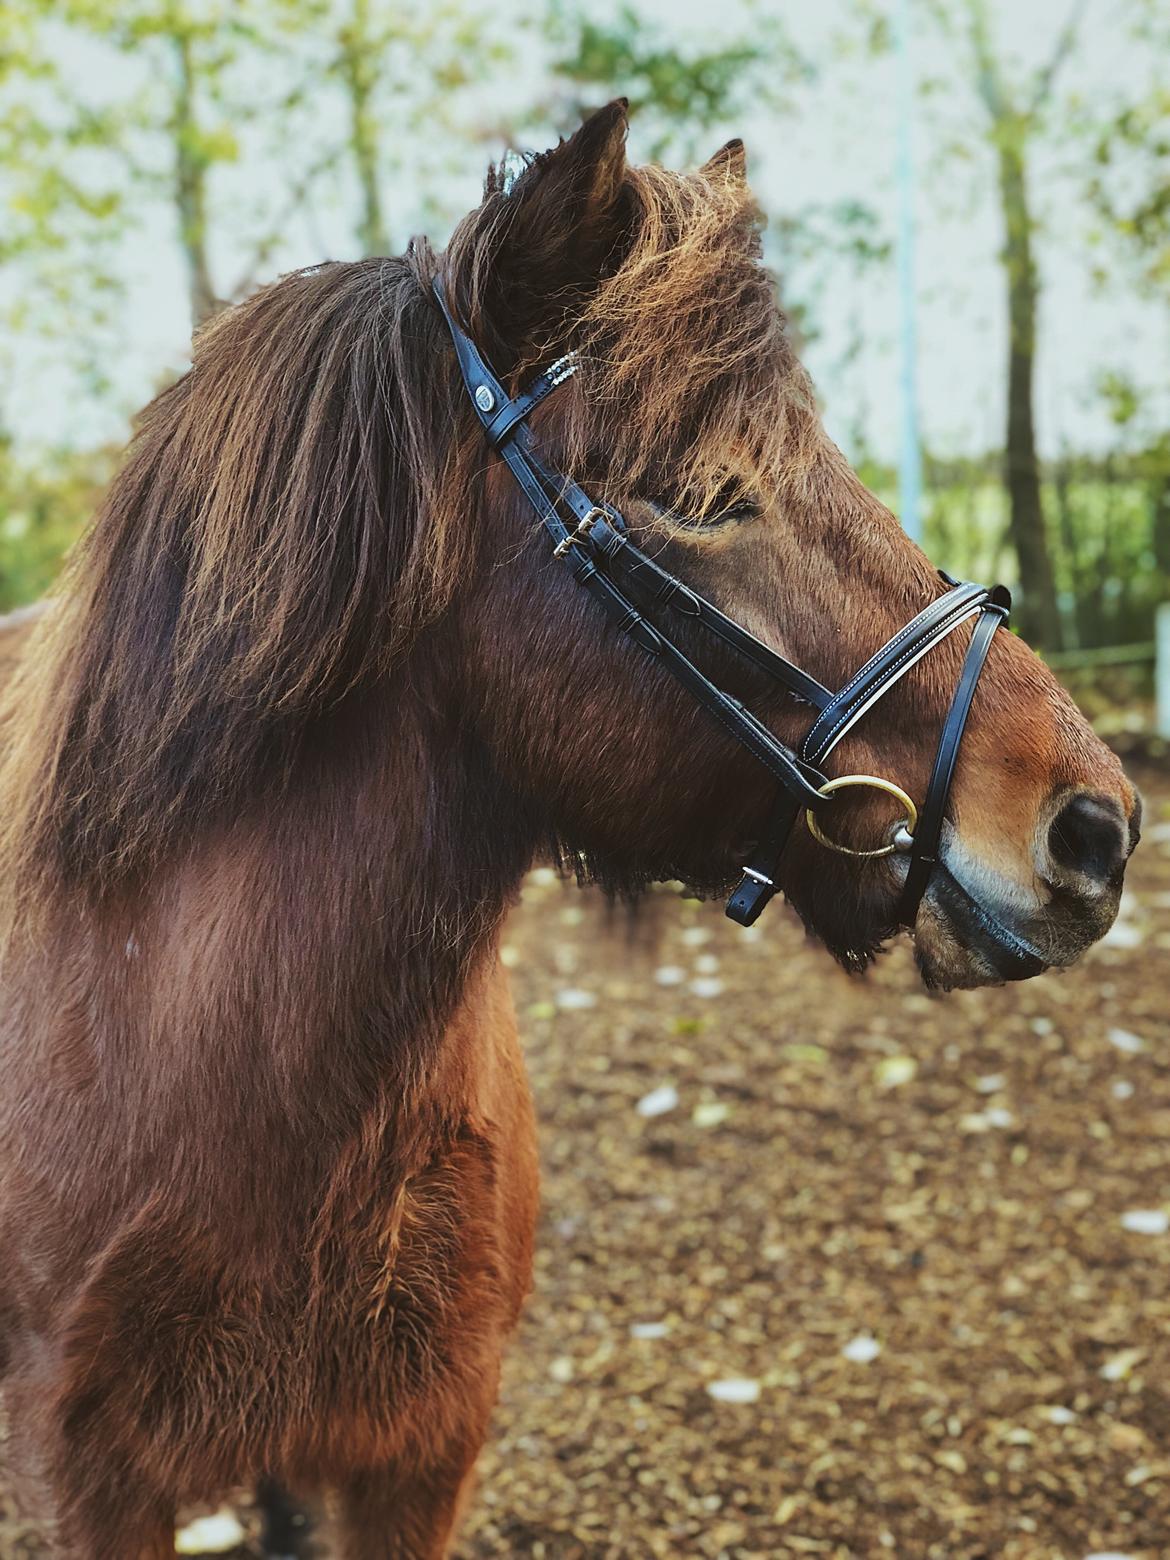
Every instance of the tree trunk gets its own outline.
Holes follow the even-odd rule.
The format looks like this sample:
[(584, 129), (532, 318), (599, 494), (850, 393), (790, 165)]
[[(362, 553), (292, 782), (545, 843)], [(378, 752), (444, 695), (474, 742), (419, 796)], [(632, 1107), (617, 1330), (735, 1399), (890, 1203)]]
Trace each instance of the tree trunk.
[(188, 276), (189, 305), (193, 329), (197, 329), (221, 307), (212, 286), (207, 249), (206, 205), (206, 159), (200, 146), (194, 99), (194, 76), (190, 37), (184, 31), (175, 31), (174, 40), (178, 70), (178, 78), (171, 129), (175, 156), (175, 194), (181, 243)]
[(996, 124), (999, 164), (999, 185), (1005, 233), (1003, 257), (1006, 272), (1009, 334), (1005, 480), (1008, 494), (1011, 532), (1018, 562), (1022, 599), (1018, 616), (1027, 635), (1039, 644), (1053, 649), (1060, 645), (1060, 626), (1053, 565), (1045, 530), (1034, 424), (1034, 376), (1039, 282), (1032, 249), (1033, 223), (1028, 201), (1025, 162), (1026, 126), (1018, 116), (1005, 116)]
[(354, 0), (351, 25), (343, 31), (341, 38), (341, 66), (348, 93), (350, 116), (350, 144), (362, 199), (362, 214), (359, 230), (359, 238), (364, 256), (384, 256), (390, 248), (382, 209), (379, 182), (379, 147), (378, 128), (371, 101), (377, 73), (373, 45), (369, 35), (369, 0)]

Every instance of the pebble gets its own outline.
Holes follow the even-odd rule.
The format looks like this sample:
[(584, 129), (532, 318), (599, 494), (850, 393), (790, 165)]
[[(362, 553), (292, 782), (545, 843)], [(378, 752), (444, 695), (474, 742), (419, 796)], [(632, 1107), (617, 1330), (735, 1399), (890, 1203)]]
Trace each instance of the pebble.
[(646, 1094), (637, 1102), (636, 1109), (638, 1114), (645, 1118), (654, 1118), (668, 1113), (676, 1109), (679, 1103), (679, 1095), (673, 1084), (665, 1083)]
[(691, 992), (698, 997), (710, 999), (720, 996), (725, 990), (723, 980), (712, 976), (705, 976), (693, 980), (690, 985)]
[(870, 1363), (878, 1358), (882, 1351), (880, 1343), (872, 1336), (863, 1334), (852, 1339), (844, 1347), (841, 1352), (843, 1357), (853, 1363), (865, 1364)]
[(1114, 1027), (1109, 1029), (1107, 1033), (1107, 1039), (1114, 1047), (1126, 1054), (1137, 1054), (1143, 1051), (1145, 1047), (1143, 1040), (1137, 1035), (1123, 1028)]
[(568, 988), (558, 992), (556, 1000), (557, 1007), (563, 1011), (581, 1011), (595, 1007), (598, 998), (593, 992), (579, 988)]
[(1120, 1221), (1124, 1229), (1132, 1233), (1156, 1236), (1166, 1234), (1170, 1228), (1170, 1215), (1164, 1208), (1155, 1209), (1134, 1209), (1123, 1212)]
[(757, 1402), (760, 1396), (760, 1383), (756, 1380), (744, 1378), (728, 1378), (709, 1382), (706, 1388), (708, 1395), (717, 1401), (732, 1404), (751, 1404)]

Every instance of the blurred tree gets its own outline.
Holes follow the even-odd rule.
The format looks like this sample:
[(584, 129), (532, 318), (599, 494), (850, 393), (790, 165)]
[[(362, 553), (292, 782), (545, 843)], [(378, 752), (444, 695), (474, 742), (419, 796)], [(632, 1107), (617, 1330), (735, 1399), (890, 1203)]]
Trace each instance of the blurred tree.
[[(546, 23), (552, 69), (561, 84), (550, 107), (551, 117), (568, 130), (584, 111), (613, 96), (627, 96), (642, 148), (650, 158), (672, 165), (703, 161), (716, 150), (716, 137), (740, 128), (737, 121), (767, 109), (775, 120), (794, 111), (797, 87), (816, 80), (816, 69), (772, 9), (751, 0), (728, 23), (714, 47), (705, 28), (700, 42), (688, 46), (628, 3), (607, 20), (573, 0), (550, 0)], [(781, 278), (781, 296), (795, 335), (804, 341), (816, 335), (814, 297), (828, 276), (830, 255), (857, 267), (887, 260), (890, 251), (874, 209), (862, 200), (852, 199), (769, 213), (767, 259)], [(798, 267), (806, 271), (812, 291), (799, 294), (789, 284), (789, 270)]]
[(993, 37), (989, 0), (931, 0), (932, 13), (962, 52), (963, 69), (973, 84), (994, 155), (1003, 240), (1000, 254), (1006, 286), (1008, 337), (1004, 479), (1008, 497), (1010, 533), (1018, 564), (1021, 595), (1018, 618), (1031, 639), (1051, 649), (1061, 644), (1061, 626), (1054, 566), (1045, 522), (1035, 427), (1034, 398), (1038, 306), (1041, 282), (1035, 255), (1036, 216), (1029, 185), (1029, 162), (1036, 140), (1056, 116), (1055, 83), (1077, 43), (1086, 0), (1074, 0), (1045, 62), (1023, 79), (1008, 69)]
[[(1170, 88), (1163, 67), (1144, 82), (1138, 70), (1111, 103), (1090, 105), (1084, 116), (1094, 151), (1088, 185), (1090, 200), (1104, 221), (1106, 234), (1137, 264), (1139, 279), (1148, 288), (1162, 294), (1170, 293)], [(1170, 14), (1163, 0), (1130, 0), (1128, 46), (1132, 59), (1162, 61), (1170, 59)]]
[(748, 110), (764, 106), (783, 113), (791, 106), (786, 90), (812, 73), (811, 63), (798, 52), (782, 23), (764, 6), (749, 4), (739, 29), (723, 35), (717, 46), (678, 47), (658, 24), (643, 16), (633, 5), (623, 4), (610, 21), (599, 18), (596, 7), (585, 7), (572, 0), (550, 0), (546, 27), (553, 50), (552, 68), (567, 87), (558, 116), (568, 125), (600, 100), (624, 95), (648, 138), (648, 153), (654, 160), (695, 160), (717, 149), (705, 144), (713, 128)]
[[(355, 240), (361, 255), (382, 255), (402, 247), (410, 233), (405, 223), (423, 216), (444, 222), (450, 218), (445, 192), (455, 174), (466, 173), (469, 147), (499, 138), (512, 124), (484, 111), (485, 91), (515, 57), (519, 27), (477, 0), (432, 0), (425, 6), (402, 6), (383, 0), (270, 0), (273, 31), (281, 39), (291, 71), (301, 79), (303, 102), (310, 108), (302, 139), (316, 148), (310, 186), (318, 194), (323, 181), (352, 181), (356, 195)], [(388, 211), (386, 196), (392, 184), (399, 190), (399, 211)]]
[[(20, 217), (17, 241), (23, 253), (84, 250), (80, 277), (74, 272), (73, 301), (77, 303), (83, 282), (93, 287), (104, 282), (93, 270), (93, 245), (110, 256), (150, 209), (168, 204), (185, 265), (190, 319), (196, 328), (219, 306), (211, 259), (209, 184), (214, 169), (239, 157), (239, 128), (274, 108), (233, 72), (246, 48), (263, 47), (263, 34), (246, 20), (250, 9), (217, 0), (62, 0), (50, 11), (38, 0), (8, 0), (21, 43), (20, 54), (6, 56), (10, 87), (0, 119), (0, 157), (8, 167), (12, 204)], [(80, 50), (91, 69), (76, 70)]]

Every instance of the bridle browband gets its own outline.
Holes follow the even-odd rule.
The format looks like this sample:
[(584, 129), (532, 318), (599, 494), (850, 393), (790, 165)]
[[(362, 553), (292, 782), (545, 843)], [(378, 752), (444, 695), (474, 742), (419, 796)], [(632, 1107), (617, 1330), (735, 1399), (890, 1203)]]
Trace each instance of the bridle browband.
[[(911, 928), (939, 852), (943, 822), (959, 748), (978, 679), (997, 629), (1007, 621), (1011, 599), (1005, 588), (957, 582), (939, 571), (949, 589), (898, 631), (836, 694), (773, 650), (653, 560), (630, 539), (623, 517), (609, 504), (596, 504), (572, 479), (547, 467), (526, 419), (555, 388), (577, 371), (575, 355), (567, 353), (515, 397), (508, 396), (476, 347), (450, 313), (441, 279), (434, 279), (433, 290), (452, 337), (463, 381), (489, 444), (506, 463), (552, 540), (552, 553), (630, 638), (663, 665), (773, 777), (780, 787), (770, 819), (725, 909), (742, 926), (752, 925), (776, 891), (778, 861), (802, 808), (815, 838), (834, 849), (860, 857), (905, 852), (910, 860), (897, 912), (898, 924)], [(861, 775), (828, 779), (821, 767), (843, 736), (924, 656), (969, 618), (976, 620), (952, 701), (944, 720), (922, 808), (890, 780)], [(670, 610), (702, 626), (818, 713), (796, 753), (783, 744), (748, 708), (709, 679), (644, 612), (655, 609)], [(898, 797), (909, 814), (888, 844), (872, 851), (851, 851), (824, 835), (816, 814), (848, 785), (880, 790)]]

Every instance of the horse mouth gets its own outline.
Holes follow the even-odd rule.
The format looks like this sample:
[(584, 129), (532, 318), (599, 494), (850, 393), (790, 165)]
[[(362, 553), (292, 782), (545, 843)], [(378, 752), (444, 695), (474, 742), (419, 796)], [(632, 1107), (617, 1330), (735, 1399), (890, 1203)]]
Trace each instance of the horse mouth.
[(937, 863), (915, 932), (916, 960), (925, 985), (939, 989), (971, 988), (1028, 979), (1059, 963), (1071, 962), (1071, 958), (1056, 956), (1052, 950), (1041, 950), (1000, 905), (993, 908), (956, 875), (944, 860)]

